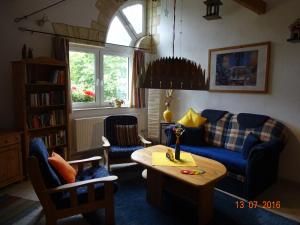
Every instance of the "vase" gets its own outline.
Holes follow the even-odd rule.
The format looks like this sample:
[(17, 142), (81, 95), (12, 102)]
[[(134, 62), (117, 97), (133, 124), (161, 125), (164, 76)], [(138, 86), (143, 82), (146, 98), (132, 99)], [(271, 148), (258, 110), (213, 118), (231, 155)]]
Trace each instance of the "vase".
[(170, 123), (172, 120), (172, 113), (169, 109), (169, 107), (166, 107), (168, 108), (164, 111), (163, 116), (163, 117), (165, 121), (166, 122)]
[(175, 158), (176, 160), (180, 160), (180, 143), (179, 142), (180, 136), (176, 136), (176, 140), (175, 151)]

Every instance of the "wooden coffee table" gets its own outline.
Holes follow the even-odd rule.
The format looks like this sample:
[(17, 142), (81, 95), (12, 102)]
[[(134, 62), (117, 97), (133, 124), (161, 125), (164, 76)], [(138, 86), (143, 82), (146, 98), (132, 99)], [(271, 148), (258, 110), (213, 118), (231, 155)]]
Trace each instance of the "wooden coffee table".
[[(156, 145), (133, 152), (131, 156), (132, 160), (143, 165), (147, 168), (147, 201), (151, 204), (159, 207), (161, 203), (162, 191), (166, 190), (194, 202), (198, 207), (198, 224), (204, 225), (208, 224), (213, 215), (213, 196), (215, 183), (225, 176), (227, 171), (224, 165), (216, 161), (203, 157), (192, 154), (193, 157), (198, 167), (181, 167), (159, 166), (152, 166), (152, 152), (157, 152), (159, 151), (166, 152), (168, 147), (161, 145)], [(205, 174), (195, 175), (186, 175), (179, 172), (184, 169), (200, 169), (205, 171)]]

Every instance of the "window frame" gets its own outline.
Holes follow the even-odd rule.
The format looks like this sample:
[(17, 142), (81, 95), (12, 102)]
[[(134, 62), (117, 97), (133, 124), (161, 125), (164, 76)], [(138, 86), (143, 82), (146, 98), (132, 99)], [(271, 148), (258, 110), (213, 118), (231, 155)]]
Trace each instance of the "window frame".
[[(133, 55), (133, 49), (123, 46), (108, 45), (105, 49), (100, 47), (84, 45), (75, 43), (70, 43), (69, 51), (92, 53), (95, 55), (95, 70), (96, 74), (95, 75), (95, 91), (96, 101), (91, 103), (82, 102), (78, 103), (72, 103), (72, 108), (74, 109), (93, 108), (110, 107), (112, 106), (111, 102), (104, 102), (104, 64), (103, 56), (108, 55), (119, 56), (128, 58), (128, 100), (124, 106), (129, 106), (129, 102), (131, 97), (131, 86), (132, 72), (133, 58), (132, 53)], [(70, 95), (71, 93), (71, 87), (70, 89)], [(71, 76), (70, 79), (71, 82)]]
[(110, 102), (105, 102), (104, 99), (104, 64), (103, 56), (106, 55), (120, 56), (124, 57), (128, 57), (128, 102), (126, 102), (125, 106), (129, 106), (129, 102), (131, 97), (131, 86), (132, 72), (133, 58), (132, 56), (133, 50), (127, 47), (122, 47), (110, 46), (110, 48), (100, 50), (100, 94), (101, 98), (100, 99), (100, 104), (102, 107), (106, 107), (111, 106)]
[[(91, 46), (74, 43), (70, 43), (69, 46), (69, 51), (91, 53), (95, 55), (95, 93), (96, 101), (94, 102), (77, 102), (73, 103), (72, 98), (71, 96), (72, 106), (72, 108), (76, 109), (85, 108), (94, 108), (99, 106), (100, 104), (100, 100), (99, 81), (100, 64), (99, 57), (99, 47), (93, 47)], [(71, 80), (71, 75), (70, 77), (70, 82)], [(70, 90), (71, 92), (71, 87)]]
[[(145, 1), (137, 0), (135, 1), (130, 1), (122, 5), (117, 12), (113, 16), (109, 26), (108, 30), (110, 29), (111, 23), (116, 16), (118, 17), (121, 23), (124, 27), (131, 38), (132, 40), (129, 45), (129, 46), (133, 47), (137, 42), (138, 40), (146, 35), (146, 5)], [(142, 5), (143, 13), (142, 20), (143, 18), (142, 27), (142, 32), (138, 34), (135, 31), (135, 30), (129, 21), (126, 16), (123, 12), (123, 8), (124, 9), (133, 5), (137, 5), (135, 4), (140, 4)], [(108, 40), (105, 41), (108, 43), (110, 43), (106, 41)]]

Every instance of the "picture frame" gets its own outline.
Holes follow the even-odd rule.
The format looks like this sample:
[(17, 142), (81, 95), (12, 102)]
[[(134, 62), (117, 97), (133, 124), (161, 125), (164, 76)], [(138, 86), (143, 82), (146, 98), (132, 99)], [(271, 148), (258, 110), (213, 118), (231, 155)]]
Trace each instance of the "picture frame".
[(268, 91), (269, 68), (270, 58), (271, 42), (262, 42), (264, 43), (259, 43), (214, 49), (209, 49), (209, 91), (216, 92), (243, 93), (267, 93)]

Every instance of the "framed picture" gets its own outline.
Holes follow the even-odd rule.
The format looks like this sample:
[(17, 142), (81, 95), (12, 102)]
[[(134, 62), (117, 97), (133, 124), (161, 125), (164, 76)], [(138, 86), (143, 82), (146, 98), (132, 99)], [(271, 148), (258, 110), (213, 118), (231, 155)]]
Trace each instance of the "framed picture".
[(271, 42), (264, 42), (266, 43), (261, 43), (223, 48), (209, 50), (209, 79), (210, 85), (209, 90), (212, 91), (246, 93), (252, 92), (259, 93), (266, 93), (268, 86), (270, 51)]

